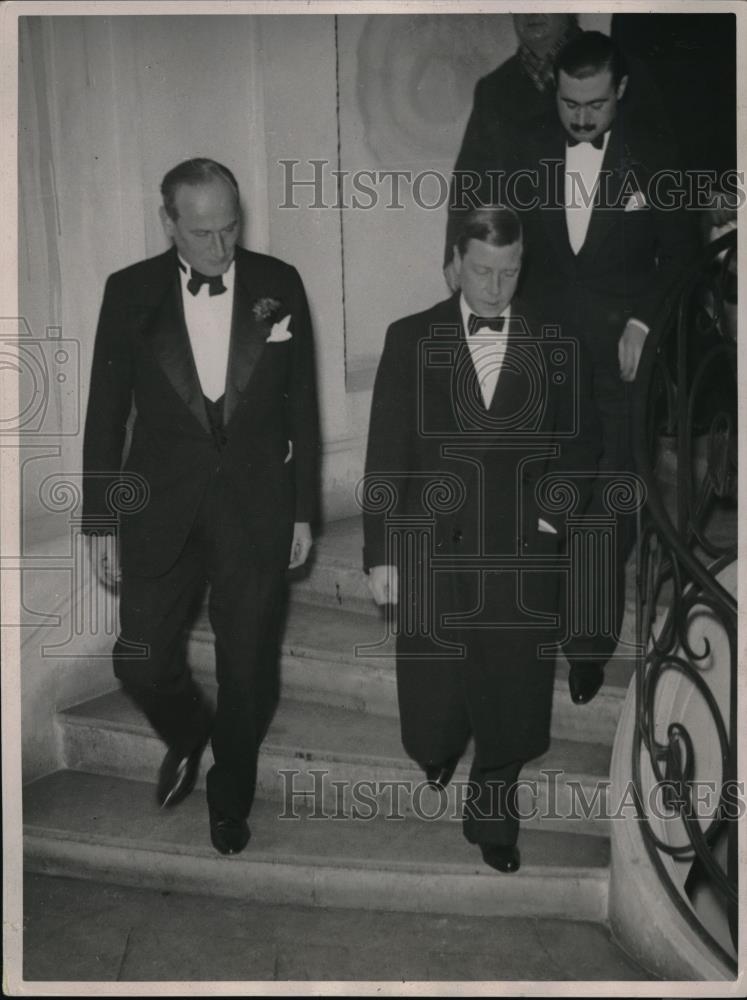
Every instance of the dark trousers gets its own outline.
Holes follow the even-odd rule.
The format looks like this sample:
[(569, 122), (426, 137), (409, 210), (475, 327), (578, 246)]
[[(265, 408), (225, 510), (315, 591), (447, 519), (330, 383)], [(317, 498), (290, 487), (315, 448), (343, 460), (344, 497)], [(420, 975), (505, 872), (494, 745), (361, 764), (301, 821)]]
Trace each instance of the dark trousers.
[[(226, 815), (242, 818), (249, 814), (255, 791), (258, 752), (278, 700), (278, 646), (284, 606), (285, 578), (290, 539), (272, 548), (251, 542), (246, 526), (231, 505), (225, 485), (216, 479), (209, 487), (188, 540), (173, 567), (159, 578), (139, 577), (123, 573), (120, 597), (121, 632), (114, 650), (114, 669), (124, 688), (165, 743), (180, 754), (187, 754), (211, 735), (214, 764), (206, 776), (209, 805)], [(215, 712), (191, 674), (186, 657), (186, 638), (209, 585), (208, 615), (215, 635), (216, 675), (218, 690)], [(145, 655), (136, 655), (132, 644), (145, 646)]]
[(599, 631), (570, 639), (564, 646), (564, 652), (571, 666), (593, 663), (604, 664), (614, 653), (620, 636), (625, 609), (625, 592), (626, 564), (635, 544), (636, 516), (634, 508), (629, 512), (613, 509), (624, 490), (615, 492), (614, 483), (626, 481), (635, 469), (632, 439), (632, 406), (633, 384), (621, 381), (618, 371), (597, 365), (594, 374), (594, 399), (602, 431), (602, 448), (597, 475), (587, 512), (589, 516), (615, 517), (615, 542), (610, 555), (609, 570), (602, 579), (584, 579), (583, 599), (610, 609), (609, 624), (599, 623)]
[[(441, 639), (463, 644), (464, 654), (461, 658), (428, 658), (428, 638), (398, 636), (397, 686), (403, 747), (421, 766), (441, 764), (463, 753), (471, 735), (474, 739), (475, 751), (465, 803), (463, 832), (470, 842), (508, 846), (515, 843), (520, 827), (511, 790), (524, 763), (546, 752), (549, 744), (555, 660), (538, 656), (539, 646), (552, 644), (558, 637), (558, 625), (540, 627), (479, 627), (477, 619), (473, 627), (435, 628)], [(512, 572), (489, 574), (483, 596), (486, 621), (515, 620), (519, 613), (515, 603), (518, 584)], [(536, 574), (527, 573), (521, 588), (528, 607), (545, 614), (557, 611), (557, 573), (545, 572), (529, 586), (529, 578)], [(478, 606), (476, 595), (467, 583), (458, 592), (464, 607)], [(454, 607), (445, 602), (443, 594), (439, 610)], [(410, 587), (409, 600), (417, 603)]]
[(469, 781), (469, 794), (465, 798), (463, 821), (463, 831), (466, 839), (473, 843), (502, 846), (512, 846), (517, 842), (520, 824), (517, 805), (516, 784), (523, 761), (510, 761), (498, 767), (481, 764), (477, 752), (471, 766)]

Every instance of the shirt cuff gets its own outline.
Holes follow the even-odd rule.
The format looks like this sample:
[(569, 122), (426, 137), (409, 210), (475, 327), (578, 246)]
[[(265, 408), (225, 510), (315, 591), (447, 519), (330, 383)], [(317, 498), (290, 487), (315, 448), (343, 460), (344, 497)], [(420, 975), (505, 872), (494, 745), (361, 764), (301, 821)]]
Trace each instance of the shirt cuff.
[(627, 322), (636, 326), (642, 330), (645, 334), (649, 334), (649, 326), (645, 323), (633, 317), (630, 317)]

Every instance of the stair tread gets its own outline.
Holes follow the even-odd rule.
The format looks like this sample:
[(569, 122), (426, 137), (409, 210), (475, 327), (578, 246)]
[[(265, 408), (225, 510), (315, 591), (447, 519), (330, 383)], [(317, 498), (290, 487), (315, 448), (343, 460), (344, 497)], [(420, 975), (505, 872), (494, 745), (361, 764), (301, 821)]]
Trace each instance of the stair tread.
[[(293, 599), (290, 604), (282, 646), (283, 654), (302, 658), (307, 657), (331, 662), (352, 662), (382, 673), (394, 672), (393, 639), (380, 650), (388, 655), (376, 656), (369, 653), (356, 654), (356, 647), (380, 643), (385, 636), (385, 625), (382, 618), (358, 612), (308, 604)], [(602, 693), (621, 696), (627, 688), (636, 667), (632, 659), (615, 659), (605, 667), (605, 685)], [(205, 613), (197, 621), (193, 634), (199, 641), (212, 642), (212, 632)], [(556, 683), (565, 684), (569, 665), (561, 654), (556, 667)]]
[[(26, 980), (125, 981), (135, 977), (152, 981), (270, 981), (389, 981), (388, 994), (399, 990), (398, 982), (456, 983), (450, 992), (460, 991), (459, 981), (648, 980), (656, 978), (636, 966), (611, 939), (606, 926), (567, 919), (507, 916), (493, 917), (371, 911), (260, 902), (254, 896), (235, 899), (138, 887), (131, 888), (69, 878), (28, 875), (24, 887), (24, 971)], [(99, 921), (106, 912), (106, 927), (98, 934), (84, 933)]]
[[(465, 841), (456, 822), (440, 823), (409, 819), (405, 821), (378, 816), (367, 820), (279, 819), (281, 804), (257, 799), (251, 813), (252, 840), (246, 851), (234, 858), (221, 859), (233, 864), (276, 863), (297, 866), (367, 869), (496, 877), (484, 864), (477, 849)], [(207, 811), (204, 796), (194, 793), (174, 810), (158, 809), (152, 783), (66, 770), (54, 772), (25, 786), (23, 800), (26, 835), (121, 847), (134, 851), (155, 851), (219, 859), (209, 840)], [(610, 845), (606, 838), (544, 830), (521, 830), (522, 869), (515, 877), (586, 876), (607, 879)]]
[[(416, 766), (405, 755), (401, 747), (399, 722), (395, 717), (381, 716), (316, 703), (283, 698), (262, 747), (262, 753), (271, 752), (275, 749), (292, 750), (294, 756), (307, 762), (314, 761), (353, 760), (409, 770)], [(555, 739), (546, 754), (528, 764), (521, 774), (526, 775), (546, 767), (561, 770), (566, 773), (597, 778), (608, 776), (611, 748), (604, 744)], [(141, 714), (119, 689), (69, 708), (60, 713), (61, 717), (75, 724), (97, 724), (145, 733), (151, 732)], [(467, 775), (469, 754), (464, 755), (456, 776)]]
[(325, 523), (322, 533), (315, 542), (316, 556), (363, 570), (363, 527), (361, 515), (349, 517)]

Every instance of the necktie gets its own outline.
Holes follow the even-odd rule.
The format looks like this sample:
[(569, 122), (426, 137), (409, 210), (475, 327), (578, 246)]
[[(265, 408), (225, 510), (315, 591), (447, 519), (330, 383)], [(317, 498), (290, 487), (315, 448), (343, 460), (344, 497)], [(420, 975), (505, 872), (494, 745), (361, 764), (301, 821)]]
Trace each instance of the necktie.
[(470, 336), (480, 329), (486, 327), (497, 332), (503, 332), (505, 321), (505, 317), (501, 316), (495, 317), (481, 317), (474, 314), (470, 314), (468, 328), (468, 332)]
[[(224, 293), (227, 289), (223, 282), (222, 275), (207, 276), (198, 271), (194, 268), (191, 268), (191, 275), (187, 283), (187, 289), (194, 297), (198, 294), (203, 284), (207, 284), (209, 289), (209, 296), (215, 296)], [(187, 272), (180, 259), (178, 262), (181, 270)]]
[[(604, 137), (606, 133), (602, 133), (595, 138), (596, 139), (590, 141), (591, 145), (598, 150), (602, 149), (604, 144)], [(581, 144), (584, 140), (580, 140), (569, 137), (567, 139), (567, 144), (570, 149)]]

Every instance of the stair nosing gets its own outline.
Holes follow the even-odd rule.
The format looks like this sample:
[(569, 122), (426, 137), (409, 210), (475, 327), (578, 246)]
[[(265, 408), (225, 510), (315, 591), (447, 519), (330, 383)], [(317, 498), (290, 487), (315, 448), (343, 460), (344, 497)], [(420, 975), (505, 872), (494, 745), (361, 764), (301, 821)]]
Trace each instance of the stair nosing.
[[(342, 663), (347, 664), (354, 663), (372, 671), (379, 669), (381, 664), (395, 661), (395, 653), (380, 656), (356, 656), (351, 653), (337, 650), (303, 645), (284, 639), (281, 644), (281, 657), (299, 660), (309, 660), (322, 665)], [(624, 683), (618, 683), (617, 678), (605, 680), (605, 686), (599, 694), (621, 702), (625, 698), (630, 682), (630, 678)], [(213, 633), (209, 628), (198, 625), (190, 632), (190, 641), (207, 646), (212, 646), (214, 641)], [(554, 684), (561, 687), (567, 683), (565, 676), (556, 676)], [(395, 686), (394, 669), (391, 668), (391, 684)]]
[[(487, 869), (483, 873), (480, 863), (466, 863), (440, 861), (436, 864), (427, 862), (401, 861), (394, 859), (343, 858), (338, 862), (329, 856), (295, 853), (291, 856), (265, 849), (250, 851), (230, 860), (245, 867), (255, 865), (313, 868), (319, 870), (344, 871), (349, 870), (388, 871), (436, 877), (461, 877), (472, 876), (491, 878), (491, 873)], [(65, 828), (41, 826), (37, 823), (23, 825), (24, 840), (34, 837), (37, 841), (50, 840), (87, 846), (100, 846), (149, 855), (160, 854), (198, 860), (206, 859), (220, 861), (215, 851), (206, 841), (205, 846), (113, 837), (108, 835), (87, 834)], [(608, 862), (603, 865), (588, 866), (526, 863), (521, 868), (525, 878), (585, 879), (595, 881), (607, 881), (610, 866)], [(545, 831), (549, 837), (554, 831)]]
[[(291, 735), (285, 743), (272, 738), (270, 732), (261, 745), (260, 755), (290, 757), (307, 763), (320, 762), (350, 763), (355, 765), (368, 764), (403, 771), (417, 770), (417, 764), (404, 756), (390, 756), (384, 753), (357, 753), (351, 749), (340, 750), (333, 747), (324, 747), (312, 750), (300, 750)], [(82, 729), (105, 729), (111, 732), (127, 733), (143, 739), (156, 741), (160, 739), (144, 720), (124, 721), (107, 717), (104, 713), (85, 715), (76, 713), (77, 705), (59, 712), (58, 717), (64, 725), (70, 725)], [(604, 752), (605, 758), (611, 750), (609, 744), (578, 740), (555, 739), (547, 753), (559, 748), (570, 753), (575, 745), (584, 748), (595, 747)], [(608, 767), (600, 771), (572, 770), (565, 768), (563, 772), (565, 779), (579, 779), (593, 781), (608, 776)], [(337, 709), (342, 713), (352, 716), (363, 715), (374, 718), (380, 718), (369, 712), (360, 712), (350, 709)], [(526, 774), (532, 774), (546, 769), (545, 764), (536, 768), (532, 760), (526, 764)], [(286, 698), (283, 703), (301, 705), (305, 702)], [(382, 720), (393, 722), (392, 716), (381, 716)], [(330, 706), (318, 706), (325, 709)], [(114, 691), (108, 694), (118, 694)]]

